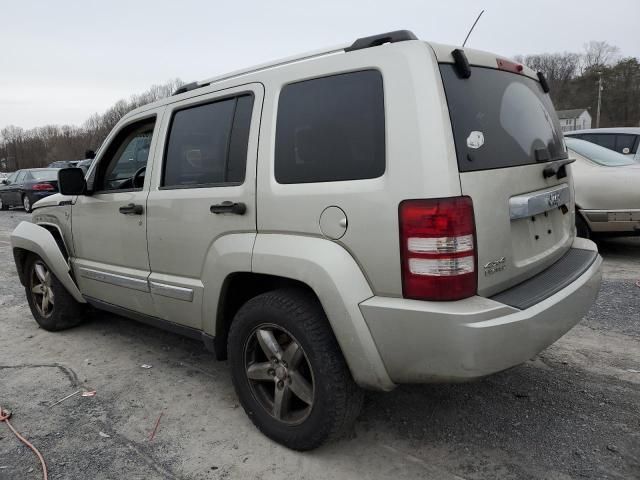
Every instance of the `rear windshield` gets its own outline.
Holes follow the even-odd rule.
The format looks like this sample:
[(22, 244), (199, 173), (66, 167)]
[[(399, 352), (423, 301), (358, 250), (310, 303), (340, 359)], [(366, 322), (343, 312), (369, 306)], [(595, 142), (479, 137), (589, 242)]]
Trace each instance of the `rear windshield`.
[(573, 150), (579, 154), (596, 163), (603, 166), (621, 166), (636, 165), (635, 161), (624, 155), (596, 144), (587, 141), (574, 138), (565, 138), (567, 147)]
[(559, 122), (549, 95), (545, 94), (538, 82), (526, 76), (489, 68), (473, 67), (471, 75), (468, 79), (459, 78), (452, 64), (441, 64), (440, 68), (450, 114), (460, 172), (519, 166), (566, 158)]
[(32, 177), (36, 180), (41, 181), (52, 181), (57, 180), (57, 175), (58, 169), (52, 169), (50, 170), (45, 170), (31, 171), (30, 173)]

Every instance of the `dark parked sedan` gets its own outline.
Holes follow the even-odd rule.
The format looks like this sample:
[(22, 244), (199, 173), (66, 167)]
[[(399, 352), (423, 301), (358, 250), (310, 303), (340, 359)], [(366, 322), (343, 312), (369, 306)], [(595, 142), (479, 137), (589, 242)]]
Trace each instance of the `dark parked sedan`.
[(35, 169), (29, 169), (19, 170), (10, 175), (7, 179), (3, 180), (0, 185), (0, 209), (5, 210), (12, 206), (23, 206), (27, 212), (31, 212), (33, 204), (37, 201), (42, 198), (58, 192), (57, 169), (47, 168), (37, 168)]

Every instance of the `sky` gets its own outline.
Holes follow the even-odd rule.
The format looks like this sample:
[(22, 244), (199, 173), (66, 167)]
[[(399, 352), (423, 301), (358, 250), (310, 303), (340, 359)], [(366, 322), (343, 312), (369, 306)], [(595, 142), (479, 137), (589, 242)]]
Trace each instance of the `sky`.
[(588, 40), (604, 40), (619, 47), (622, 55), (640, 57), (640, 0), (538, 0), (525, 2), (513, 0), (386, 0), (341, 0), (260, 0), (204, 1), (92, 0), (53, 2), (25, 0), (0, 0), (0, 130), (10, 124), (26, 128), (50, 124), (80, 124), (92, 114), (103, 112), (118, 100), (143, 91), (153, 85), (178, 77), (187, 82), (204, 79), (218, 74), (311, 50), (351, 42), (359, 37), (400, 29), (410, 29), (421, 39), (459, 45), (481, 9), (486, 10), (468, 41), (468, 46), (509, 56), (520, 54), (567, 51), (579, 52)]

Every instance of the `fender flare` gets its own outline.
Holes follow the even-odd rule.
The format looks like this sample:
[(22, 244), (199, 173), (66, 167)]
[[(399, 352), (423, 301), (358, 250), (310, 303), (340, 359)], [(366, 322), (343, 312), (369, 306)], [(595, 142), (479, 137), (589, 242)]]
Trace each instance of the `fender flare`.
[(23, 252), (30, 252), (39, 256), (45, 263), (75, 300), (81, 303), (86, 303), (86, 302), (70, 274), (70, 267), (53, 236), (47, 229), (29, 222), (22, 221), (14, 230), (10, 236), (11, 244), (20, 280), (23, 285), (27, 285), (23, 269), (22, 258)]
[(391, 380), (369, 329), (359, 308), (360, 303), (374, 295), (371, 288), (357, 263), (347, 250), (338, 244), (329, 240), (315, 237), (283, 234), (257, 234), (252, 257), (252, 272), (275, 275), (300, 281), (307, 285), (315, 292), (323, 307), (346, 361), (357, 384), (365, 388), (388, 391), (396, 386)]

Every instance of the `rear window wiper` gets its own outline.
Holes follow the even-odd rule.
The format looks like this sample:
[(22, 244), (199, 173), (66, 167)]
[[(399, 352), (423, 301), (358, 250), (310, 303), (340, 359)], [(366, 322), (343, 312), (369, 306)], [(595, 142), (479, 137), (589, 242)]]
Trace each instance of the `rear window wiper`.
[(543, 176), (545, 179), (550, 177), (555, 176), (559, 179), (566, 177), (566, 166), (576, 161), (575, 159), (571, 159), (566, 156), (555, 160), (548, 164), (543, 170)]

